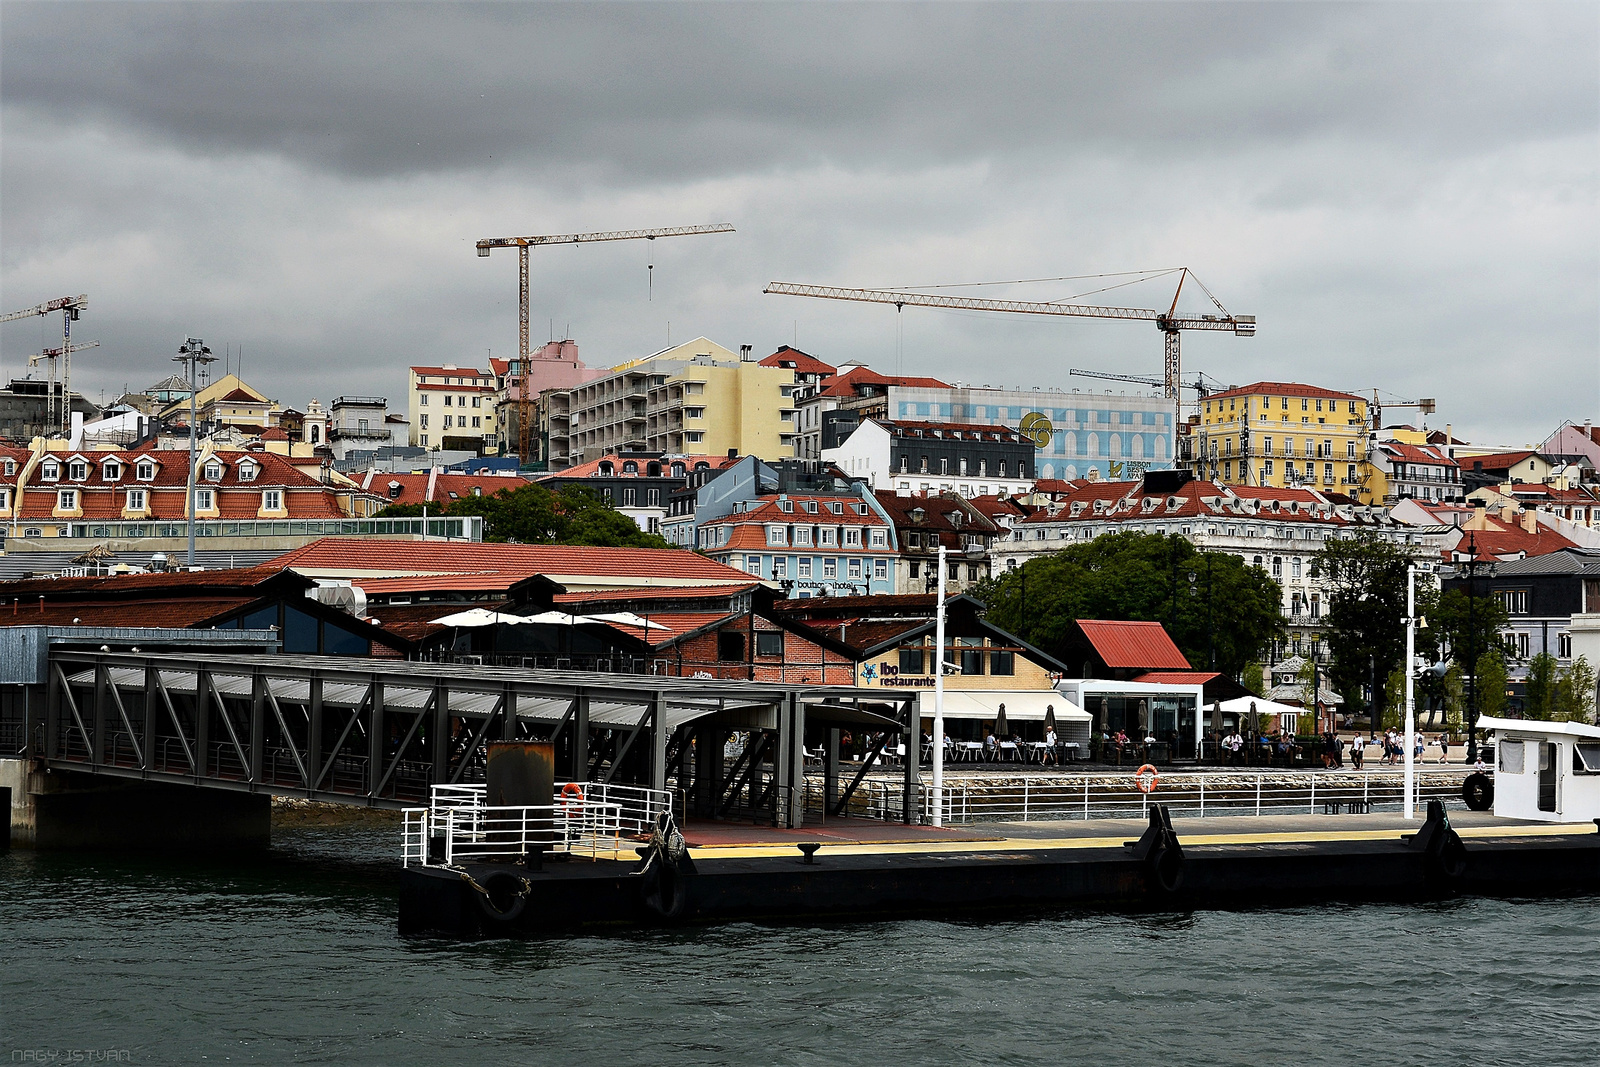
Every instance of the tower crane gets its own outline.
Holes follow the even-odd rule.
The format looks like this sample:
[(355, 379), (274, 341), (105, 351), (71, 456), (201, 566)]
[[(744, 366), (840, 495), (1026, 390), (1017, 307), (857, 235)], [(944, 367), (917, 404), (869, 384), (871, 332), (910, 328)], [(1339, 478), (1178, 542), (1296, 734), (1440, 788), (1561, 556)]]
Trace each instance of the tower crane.
[(1423, 415), (1435, 413), (1436, 409), (1436, 400), (1432, 398), (1421, 398), (1414, 402), (1400, 402), (1384, 405), (1380, 400), (1378, 390), (1374, 389), (1370, 409), (1372, 431), (1376, 433), (1382, 430), (1382, 412), (1384, 407), (1397, 408), (1417, 409)]
[(1176, 461), (1179, 427), (1182, 422), (1181, 385), (1181, 332), (1185, 330), (1227, 331), (1246, 338), (1256, 334), (1256, 316), (1231, 314), (1196, 277), (1195, 281), (1217, 307), (1220, 315), (1179, 316), (1176, 307), (1184, 284), (1193, 274), (1186, 266), (1178, 269), (1180, 276), (1170, 307), (1165, 310), (1074, 304), (1063, 302), (1036, 302), (948, 296), (897, 290), (854, 289), (779, 282), (771, 282), (762, 292), (769, 294), (800, 296), (895, 305), (899, 310), (907, 306), (1057, 316), (1152, 321), (1165, 336), (1165, 372), (1161, 382), (1166, 398), (1174, 403), (1173, 456)]
[[(43, 316), (59, 310), (63, 313), (62, 347), (54, 353), (63, 359), (63, 378), (62, 391), (65, 396), (70, 390), (70, 352), (76, 350), (70, 339), (71, 323), (79, 318), (81, 313), (87, 306), (87, 294), (57, 298), (29, 308), (0, 316), (0, 323), (31, 317)], [(47, 396), (47, 423), (53, 424), (55, 420), (54, 412), (55, 408), (54, 377), (55, 363), (52, 357), (50, 365), (49, 392)], [(37, 359), (30, 359), (30, 364), (36, 363)]]
[[(37, 366), (40, 361), (49, 360), (47, 396), (46, 431), (58, 431), (65, 437), (69, 422), (70, 396), (66, 384), (70, 371), (70, 354), (75, 352), (100, 346), (100, 341), (74, 343), (63, 347), (43, 349), (40, 353), (29, 356), (29, 366)], [(58, 358), (63, 359), (63, 383), (59, 419), (57, 415), (57, 396), (54, 386), (56, 374), (56, 362)]]
[[(516, 247), (519, 254), (519, 348), (518, 363), (521, 381), (517, 400), (519, 465), (527, 463), (531, 442), (531, 419), (529, 325), (529, 251), (531, 247), (609, 241), (641, 239), (653, 241), (657, 238), (735, 232), (732, 224), (721, 223), (677, 227), (482, 239), (475, 243), (479, 258), (488, 258), (494, 249)], [(649, 268), (653, 273), (653, 262)]]
[[(1164, 379), (1152, 376), (1132, 375), (1093, 371), (1073, 368), (1069, 370), (1068, 375), (1105, 380), (1124, 381), (1160, 387), (1165, 385)], [(1215, 386), (1207, 383), (1205, 374), (1198, 374), (1192, 383), (1180, 383), (1180, 388), (1195, 391), (1199, 397), (1204, 398), (1214, 391)]]

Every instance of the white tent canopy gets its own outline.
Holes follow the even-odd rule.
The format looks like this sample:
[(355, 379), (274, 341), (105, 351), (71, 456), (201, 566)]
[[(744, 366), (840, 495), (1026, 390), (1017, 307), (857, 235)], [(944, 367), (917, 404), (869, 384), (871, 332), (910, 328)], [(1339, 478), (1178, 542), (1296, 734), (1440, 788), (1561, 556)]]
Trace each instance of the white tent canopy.
[(1276, 702), (1260, 697), (1246, 696), (1220, 702), (1222, 710), (1227, 713), (1236, 714), (1242, 718), (1250, 714), (1253, 705), (1256, 714), (1260, 716), (1271, 716), (1289, 714), (1297, 715), (1313, 713), (1311, 709)]
[(640, 628), (665, 629), (670, 628), (630, 613), (617, 613), (598, 615), (573, 615), (553, 610), (530, 616), (491, 611), (483, 608), (473, 608), (433, 620), (433, 624), (462, 628), (486, 627), (496, 625), (544, 625), (617, 624)]
[[(947, 691), (944, 695), (943, 713), (946, 718), (993, 721), (998, 715), (1000, 705), (1004, 704), (1008, 721), (1044, 721), (1047, 707), (1053, 707), (1057, 722), (1075, 721), (1092, 722), (1092, 716), (1054, 690), (976, 691)], [(931, 691), (922, 691), (919, 695), (919, 712), (924, 717), (932, 716), (934, 695)]]

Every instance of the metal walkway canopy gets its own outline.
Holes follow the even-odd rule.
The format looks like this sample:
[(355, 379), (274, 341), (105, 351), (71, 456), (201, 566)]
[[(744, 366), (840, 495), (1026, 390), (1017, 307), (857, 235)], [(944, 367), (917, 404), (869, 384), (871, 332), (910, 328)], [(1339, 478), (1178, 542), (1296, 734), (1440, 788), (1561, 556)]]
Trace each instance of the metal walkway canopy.
[(914, 810), (917, 724), (912, 696), (851, 688), (504, 668), (326, 656), (96, 652), (51, 648), (42, 699), (23, 699), (22, 754), (64, 770), (394, 808), (425, 802), (430, 786), (482, 780), (488, 740), (554, 741), (559, 765), (572, 780), (626, 783), (676, 791), (694, 814), (771, 817), (776, 825), (799, 826), (804, 818), (804, 763), (807, 729), (848, 727), (906, 736), (906, 813)]

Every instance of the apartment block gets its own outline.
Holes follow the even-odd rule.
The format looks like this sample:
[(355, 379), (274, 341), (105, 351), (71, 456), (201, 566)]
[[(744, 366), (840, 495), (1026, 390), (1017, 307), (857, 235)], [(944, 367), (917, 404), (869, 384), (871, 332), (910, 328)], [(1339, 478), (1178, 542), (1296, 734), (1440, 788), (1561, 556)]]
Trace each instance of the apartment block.
[(1353, 394), (1297, 383), (1259, 382), (1211, 395), (1200, 401), (1199, 421), (1192, 428), (1180, 463), (1196, 477), (1226, 485), (1309, 489), (1345, 494), (1368, 504), (1384, 502), (1368, 452), (1369, 431), (1367, 401)]
[(409, 368), (408, 407), (411, 445), (431, 449), (458, 449), (481, 454), (495, 445), (495, 376), (488, 371), (446, 363), (438, 366), (413, 366)]

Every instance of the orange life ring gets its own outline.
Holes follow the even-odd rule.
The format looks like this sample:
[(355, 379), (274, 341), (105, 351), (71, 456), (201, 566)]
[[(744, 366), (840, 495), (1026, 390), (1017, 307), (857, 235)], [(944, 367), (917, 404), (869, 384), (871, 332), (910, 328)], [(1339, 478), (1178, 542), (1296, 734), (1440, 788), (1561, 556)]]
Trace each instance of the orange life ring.
[(1140, 791), (1147, 794), (1154, 791), (1159, 780), (1157, 769), (1152, 765), (1144, 764), (1134, 774), (1135, 783)]
[(560, 805), (569, 816), (581, 815), (584, 809), (584, 794), (580, 786), (574, 782), (568, 782), (563, 785), (560, 794)]

